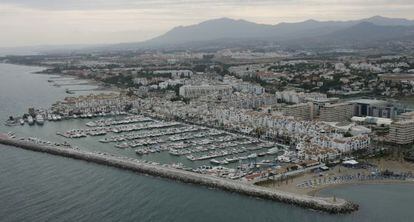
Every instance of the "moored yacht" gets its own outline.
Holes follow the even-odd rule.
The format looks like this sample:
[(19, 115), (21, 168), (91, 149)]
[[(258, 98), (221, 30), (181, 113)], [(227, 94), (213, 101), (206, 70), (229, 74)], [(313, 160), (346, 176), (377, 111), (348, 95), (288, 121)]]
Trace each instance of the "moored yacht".
[(34, 123), (34, 120), (32, 116), (29, 115), (27, 119), (28, 120), (28, 124), (31, 125), (35, 124)]
[(219, 165), (221, 162), (215, 159), (211, 159), (210, 162), (210, 163), (215, 165)]
[(37, 114), (36, 117), (36, 123), (39, 125), (43, 125), (44, 123), (44, 118), (41, 114)]

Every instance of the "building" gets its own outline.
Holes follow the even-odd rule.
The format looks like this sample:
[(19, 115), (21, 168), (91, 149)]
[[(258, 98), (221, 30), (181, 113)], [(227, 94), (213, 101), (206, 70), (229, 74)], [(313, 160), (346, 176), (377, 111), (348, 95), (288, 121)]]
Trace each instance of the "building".
[(275, 94), (278, 100), (282, 101), (280, 102), (291, 103), (296, 103), (294, 104), (300, 103), (304, 103), (310, 101), (326, 100), (327, 99), (327, 95), (322, 93), (318, 93), (312, 92), (314, 93), (308, 93), (292, 91), (282, 91), (280, 92), (276, 92)]
[(413, 143), (414, 139), (414, 120), (401, 120), (399, 121), (393, 122), (390, 127), (389, 134), (390, 142), (403, 145), (404, 144), (409, 144)]
[(399, 119), (407, 120), (412, 119), (414, 119), (414, 111), (410, 111), (412, 112), (408, 112), (402, 113), (399, 117)]
[(245, 93), (250, 93), (260, 95), (264, 93), (265, 93), (265, 88), (262, 87), (262, 86), (254, 84), (247, 82), (242, 82), (244, 83), (233, 84), (233, 88), (237, 91), (239, 91)]
[(153, 74), (171, 74), (171, 78), (172, 78), (189, 77), (193, 75), (193, 72), (190, 70), (158, 70), (153, 72), (155, 73)]
[(350, 119), (353, 115), (354, 107), (352, 103), (338, 103), (334, 104), (328, 104), (321, 108), (320, 111), (320, 121), (331, 122), (345, 122), (350, 120)]
[(196, 98), (198, 97), (216, 93), (226, 95), (230, 94), (233, 90), (232, 86), (228, 85), (186, 85), (179, 88), (179, 95), (185, 98)]
[(144, 86), (148, 85), (148, 82), (147, 78), (134, 78), (133, 80), (134, 84), (138, 85), (142, 85)]
[(369, 99), (358, 99), (360, 100), (356, 100), (350, 101), (350, 102), (355, 104), (354, 109), (354, 116), (358, 116), (362, 117), (367, 116), (377, 117), (388, 118), (395, 118), (397, 113), (397, 109), (391, 104), (386, 101), (381, 100)]
[(303, 120), (313, 120), (314, 115), (313, 108), (313, 104), (311, 103), (299, 103), (301, 104), (296, 104), (287, 106), (282, 109), (283, 114), (287, 116), (292, 116), (296, 119)]

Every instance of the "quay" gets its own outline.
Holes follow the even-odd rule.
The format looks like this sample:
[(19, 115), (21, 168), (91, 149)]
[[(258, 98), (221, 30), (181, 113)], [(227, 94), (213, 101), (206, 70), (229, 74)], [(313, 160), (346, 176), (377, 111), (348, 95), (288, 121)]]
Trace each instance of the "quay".
[(240, 181), (236, 181), (197, 173), (178, 169), (166, 167), (155, 164), (145, 163), (135, 159), (124, 157), (119, 157), (104, 153), (98, 153), (83, 151), (71, 148), (64, 148), (28, 142), (11, 138), (8, 135), (0, 134), (0, 144), (12, 146), (28, 150), (47, 153), (60, 156), (81, 160), (132, 171), (134, 172), (156, 176), (191, 184), (195, 184), (237, 193), (248, 196), (271, 200), (294, 205), (302, 207), (326, 212), (335, 214), (348, 213), (358, 210), (358, 205), (340, 198), (330, 198), (316, 197), (279, 191), (253, 185)]

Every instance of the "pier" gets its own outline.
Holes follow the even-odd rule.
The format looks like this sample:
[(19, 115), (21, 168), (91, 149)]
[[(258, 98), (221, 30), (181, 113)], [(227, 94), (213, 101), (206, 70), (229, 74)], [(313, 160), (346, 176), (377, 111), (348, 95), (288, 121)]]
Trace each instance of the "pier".
[(59, 147), (33, 143), (25, 141), (10, 138), (8, 135), (0, 134), (0, 144), (8, 145), (28, 150), (47, 153), (60, 156), (81, 160), (132, 171), (134, 172), (156, 176), (186, 183), (196, 184), (209, 187), (237, 193), (248, 196), (254, 197), (286, 203), (302, 207), (336, 214), (343, 213), (349, 213), (358, 210), (358, 205), (340, 198), (331, 198), (315, 197), (290, 193), (281, 191), (274, 190), (245, 183), (244, 182), (221, 178), (173, 168), (166, 167), (154, 164), (145, 163), (135, 159), (124, 157), (119, 157), (104, 153), (97, 153), (84, 151), (77, 149)]

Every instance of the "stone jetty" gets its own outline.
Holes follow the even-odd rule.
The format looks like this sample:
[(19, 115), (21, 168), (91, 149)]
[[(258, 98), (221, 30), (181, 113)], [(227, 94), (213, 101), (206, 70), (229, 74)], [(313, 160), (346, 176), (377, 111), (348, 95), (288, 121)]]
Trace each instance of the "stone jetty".
[(240, 181), (236, 181), (192, 172), (145, 163), (130, 158), (120, 157), (102, 153), (96, 153), (84, 151), (76, 149), (42, 145), (14, 139), (10, 138), (6, 135), (0, 135), (0, 143), (6, 145), (12, 146), (34, 151), (47, 153), (86, 161), (118, 168), (149, 175), (157, 176), (187, 183), (195, 184), (237, 193), (253, 197), (277, 201), (302, 207), (336, 214), (343, 213), (349, 213), (358, 210), (358, 205), (342, 199), (336, 198), (329, 198), (315, 197), (274, 190), (245, 183)]

